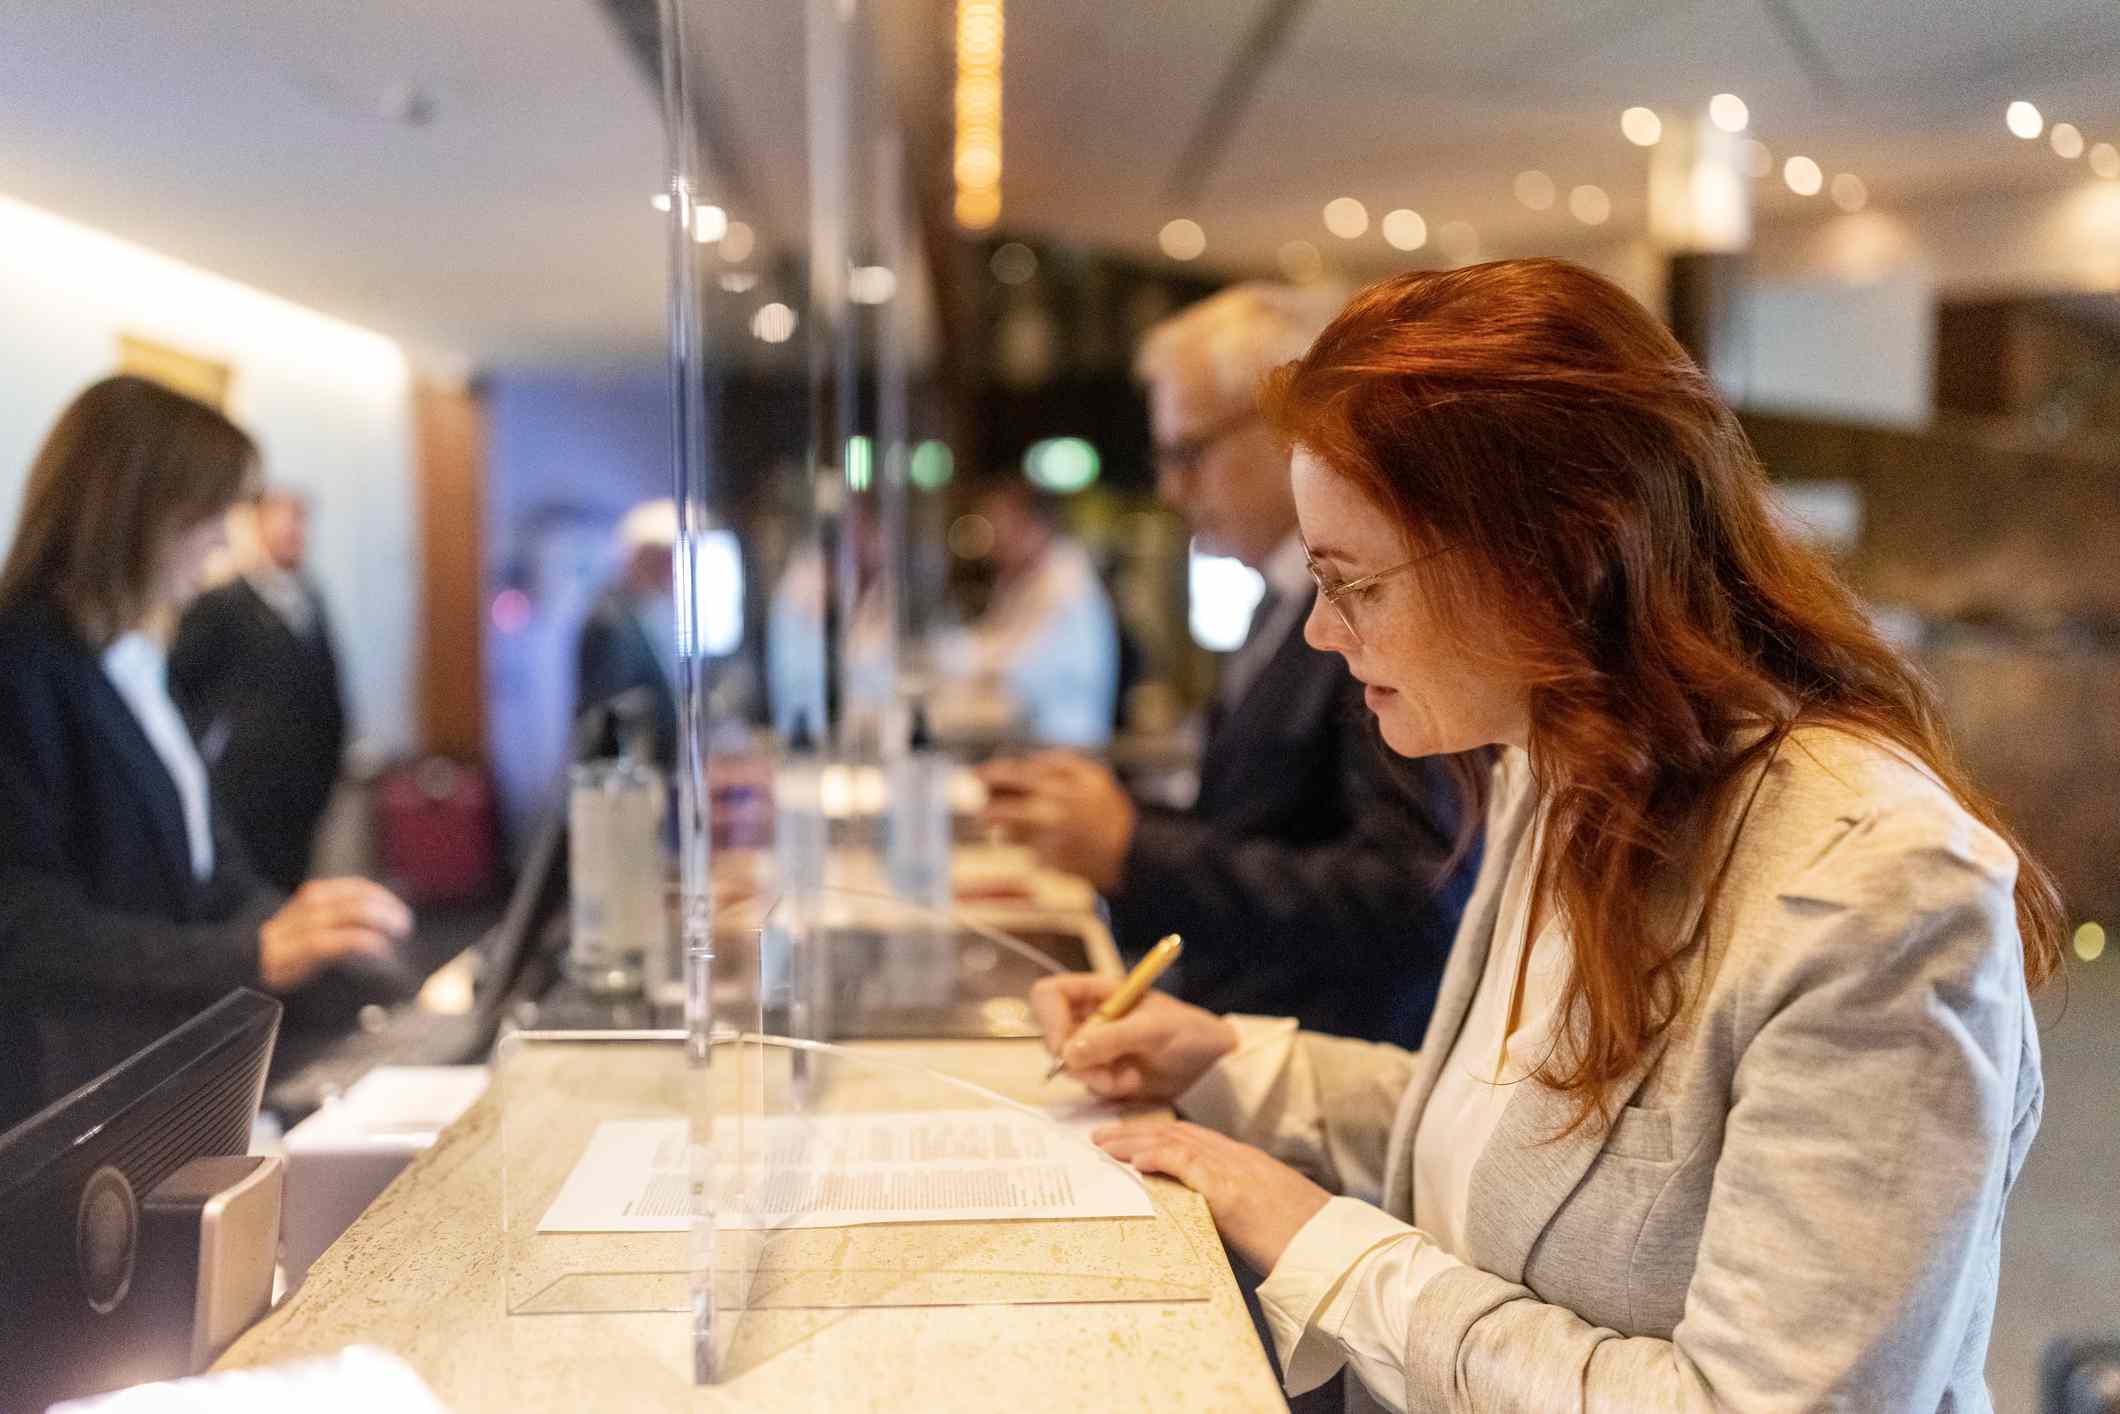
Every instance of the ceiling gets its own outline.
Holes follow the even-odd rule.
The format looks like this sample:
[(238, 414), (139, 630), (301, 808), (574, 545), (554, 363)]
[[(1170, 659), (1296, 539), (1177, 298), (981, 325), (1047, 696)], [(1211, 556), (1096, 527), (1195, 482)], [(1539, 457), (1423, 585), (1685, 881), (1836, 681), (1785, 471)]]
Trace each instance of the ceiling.
[[(1217, 269), (1271, 269), (1282, 242), (1307, 238), (1350, 274), (1406, 263), (1375, 230), (1347, 243), (1325, 233), (1319, 210), (1336, 195), (1472, 224), (1484, 254), (1561, 250), (1640, 231), (1647, 156), (1620, 137), (1617, 114), (1632, 103), (1682, 113), (1724, 89), (1745, 97), (1762, 141), (1863, 177), (1874, 205), (2084, 181), (2083, 168), (2006, 134), (2002, 106), (2021, 96), (2103, 140), (2120, 142), (2120, 17), (2111, 0), (1891, 0), (1210, 0), (1160, 6), (1104, 0), (1020, 0), (1008, 9), (1003, 186), (1007, 229), (1152, 255), (1161, 224), (1179, 214), (1201, 222)], [(400, 338), (417, 352), (483, 364), (648, 354), (662, 336), (663, 230), (645, 198), (662, 184), (661, 123), (646, 72), (600, 0), (316, 0), (293, 6), (253, 0), (118, 0), (95, 6), (26, 0), (0, 18), (0, 191)], [(782, 241), (806, 208), (797, 5), (788, 0), (695, 0), (693, 45), (714, 117), (714, 171), (735, 214)], [(1614, 216), (1598, 231), (1515, 202), (1511, 180), (1528, 167), (1610, 192)], [(929, 63), (946, 63), (948, 0), (887, 0), (933, 24)], [(1769, 180), (1756, 188), (1763, 221), (1818, 209)], [(1258, 64), (1237, 62), (1268, 13), (1286, 22)], [(403, 122), (406, 84), (426, 97), (427, 122)], [(1220, 91), (1232, 122), (1203, 121)]]
[[(1006, 145), (1014, 154), (1004, 185), (1009, 221), (1152, 252), (1162, 222), (1182, 214), (1206, 228), (1210, 260), (1269, 268), (1282, 241), (1307, 238), (1352, 271), (1405, 263), (1375, 229), (1348, 243), (1326, 233), (1320, 212), (1327, 199), (1353, 195), (1376, 217), (1400, 205), (1422, 212), (1431, 231), (1450, 220), (1471, 222), (1487, 254), (1553, 249), (1642, 230), (1648, 156), (1619, 133), (1620, 111), (1640, 103), (1670, 115), (1701, 110), (1714, 93), (1733, 90), (1749, 104), (1753, 134), (1779, 156), (1806, 152), (1829, 172), (1855, 171), (1879, 205), (1957, 190), (2007, 189), (2083, 181), (2083, 168), (2008, 135), (2001, 118), (2007, 102), (2022, 97), (2106, 140), (2120, 141), (2120, 13), (2109, 0), (2026, 0), (2008, 5), (1945, 0), (1448, 0), (1311, 0), (1300, 7), (1195, 197), (1171, 191), (1177, 158), (1260, 5), (1128, 6), (1101, 0), (1045, 0), (1009, 10)], [(1516, 202), (1512, 180), (1527, 167), (1546, 171), (1562, 191), (1591, 182), (1610, 193), (1614, 214), (1600, 233), (1578, 224), (1561, 203), (1540, 214)], [(1755, 188), (1760, 220), (1818, 210), (1773, 179)]]
[[(663, 183), (657, 108), (613, 29), (587, 0), (308, 0), (296, 5), (250, 0), (118, 0), (97, 4), (21, 0), (0, 16), (0, 192), (402, 339), (418, 351), (472, 359), (565, 357), (651, 345), (661, 327), (662, 232), (647, 197)], [(432, 121), (417, 127), (376, 115), (391, 87), (409, 82), (432, 95)]]

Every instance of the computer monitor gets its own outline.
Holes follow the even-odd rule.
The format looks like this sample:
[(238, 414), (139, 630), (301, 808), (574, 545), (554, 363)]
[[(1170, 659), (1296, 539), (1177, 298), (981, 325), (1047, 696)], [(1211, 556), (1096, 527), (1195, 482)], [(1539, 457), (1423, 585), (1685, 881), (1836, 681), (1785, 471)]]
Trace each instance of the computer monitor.
[(246, 1153), (282, 1011), (279, 1002), (240, 988), (150, 1046), (0, 1135), (0, 1410), (41, 1411), (54, 1401), (187, 1373), (188, 1340), (170, 1341), (168, 1311), (153, 1309), (166, 1284), (154, 1279), (155, 1251), (143, 1246), (143, 1209), (158, 1184), (195, 1159)]

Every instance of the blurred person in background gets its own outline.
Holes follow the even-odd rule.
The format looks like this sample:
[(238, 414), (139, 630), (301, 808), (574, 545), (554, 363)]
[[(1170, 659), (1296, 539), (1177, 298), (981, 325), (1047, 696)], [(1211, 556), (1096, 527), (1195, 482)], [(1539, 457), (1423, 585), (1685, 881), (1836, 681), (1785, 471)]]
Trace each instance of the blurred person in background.
[(999, 480), (977, 495), (974, 511), (992, 526), (991, 560), (997, 577), (986, 611), (964, 631), (943, 637), (936, 651), (943, 675), (996, 688), (1014, 705), (1023, 737), (1042, 745), (1093, 748), (1108, 744), (1115, 723), (1119, 664), (1119, 643), (1111, 601), (1087, 552), (1078, 540), (1062, 532), (1058, 501), (1022, 480)]
[[(883, 583), (887, 546), (877, 517), (841, 511), (826, 520), (789, 555), (772, 591), (768, 611), (766, 661), (768, 702), (773, 728), (784, 740), (804, 735), (817, 749), (825, 748), (828, 658), (836, 675), (830, 686), (839, 697), (837, 722), (855, 739), (877, 740), (896, 689), (891, 618)], [(835, 557), (848, 551), (855, 589), (850, 623), (840, 600), (827, 598), (844, 581), (826, 573), (827, 546)], [(828, 637), (836, 643), (836, 658), (827, 647)]]
[(1660, 322), (1602, 276), (1539, 259), (1399, 276), (1366, 290), (1266, 392), (1273, 424), (1293, 446), (1293, 488), (1321, 590), (1306, 635), (1345, 660), (1391, 748), (1406, 755), (1499, 748), (1486, 795), (1487, 854), (1419, 1053), (1304, 1032), (1285, 1020), (1218, 1016), (1154, 992), (1128, 1019), (1073, 1033), (1114, 983), (1078, 974), (1037, 983), (1033, 1007), (1070, 1069), (1102, 1097), (1174, 1101), (1184, 1120), (1134, 1120), (1092, 1136), (1114, 1155), (1193, 1186), (1251, 1269), (1291, 1391), (1351, 1367), (1350, 1408), (1681, 1411), (1761, 1410), (1982, 1411), (2005, 1206), (2043, 1112), (2042, 1062), (2030, 991), (2059, 969), (2063, 914), (2057, 890), (1953, 759), (1932, 687), (1878, 635), (1828, 563), (1790, 538), (1769, 506), (1766, 477), (1733, 412)]
[(1236, 557), (1266, 578), (1244, 645), (1227, 660), (1211, 707), (1196, 803), (1182, 812), (1135, 804), (1105, 765), (1056, 752), (988, 766), (989, 818), (1053, 866), (1086, 877), (1107, 897), (1120, 946), (1132, 952), (1175, 930), (1188, 944), (1172, 990), (1204, 1008), (1298, 1016), (1307, 1028), (1414, 1045), (1425, 1027), (1474, 864), (1460, 849), (1449, 762), (1394, 762), (1379, 746), (1343, 663), (1305, 643), (1301, 627), (1315, 595), (1298, 533), (1286, 451), (1258, 412), (1255, 390), (1270, 370), (1301, 354), (1339, 305), (1333, 292), (1252, 284), (1232, 288), (1183, 310), (1148, 333), (1135, 365), (1148, 390), (1160, 497), (1188, 518), (1200, 552)]
[(290, 995), (345, 958), (388, 955), (412, 925), (408, 909), (385, 889), (362, 879), (312, 881), (290, 898), (257, 877), (226, 830), (216, 830), (207, 772), (166, 685), (166, 643), (209, 558), (224, 543), (224, 514), (249, 491), (259, 461), (252, 440), (218, 412), (145, 380), (122, 375), (90, 386), (63, 411), (30, 468), (14, 540), (0, 573), (0, 1129), (107, 1069), (239, 985)]
[(252, 862), (268, 881), (290, 894), (307, 878), (318, 829), (338, 778), (347, 734), (335, 648), (320, 596), (303, 571), (308, 535), (308, 504), (293, 490), (270, 486), (231, 516), (231, 541), (237, 572), (229, 581), (200, 595), (184, 613), (168, 661), (170, 693), (183, 709), (206, 762), (213, 800)]
[(592, 607), (581, 629), (577, 647), (576, 716), (631, 690), (644, 689), (652, 706), (652, 760), (667, 772), (674, 767), (678, 738), (676, 696), (678, 673), (673, 566), (678, 527), (675, 502), (663, 498), (634, 506), (622, 519), (617, 534), (621, 560), (617, 576)]

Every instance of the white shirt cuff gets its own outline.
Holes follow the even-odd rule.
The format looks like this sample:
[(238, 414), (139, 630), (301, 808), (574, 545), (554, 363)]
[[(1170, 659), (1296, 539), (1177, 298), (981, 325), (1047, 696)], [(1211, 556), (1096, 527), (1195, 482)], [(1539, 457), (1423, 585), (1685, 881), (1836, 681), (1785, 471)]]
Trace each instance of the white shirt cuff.
[(1318, 1387), (1352, 1359), (1364, 1384), (1395, 1408), (1402, 1402), (1404, 1331), (1415, 1297), (1436, 1274), (1461, 1264), (1420, 1231), (1370, 1204), (1335, 1196), (1300, 1230), (1256, 1293), (1276, 1346), (1287, 1392), (1294, 1396)]
[(1220, 1060), (1173, 1102), (1175, 1110), (1184, 1118), (1226, 1134), (1240, 1136), (1250, 1132), (1250, 1117), (1256, 1114), (1270, 1096), (1292, 1053), (1299, 1025), (1294, 1018), (1255, 1016), (1231, 1013), (1225, 1018), (1236, 1027), (1240, 1038), (1238, 1047)]

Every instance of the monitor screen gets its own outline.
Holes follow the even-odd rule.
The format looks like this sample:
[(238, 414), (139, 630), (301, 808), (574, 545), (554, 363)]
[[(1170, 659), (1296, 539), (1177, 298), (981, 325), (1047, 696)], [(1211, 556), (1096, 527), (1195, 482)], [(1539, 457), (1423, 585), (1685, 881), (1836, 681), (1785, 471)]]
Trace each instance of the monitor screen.
[(281, 1013), (279, 1002), (239, 989), (119, 1065), (0, 1135), (0, 1323), (0, 1410), (41, 1410), (55, 1400), (183, 1373), (190, 1343), (157, 1339), (168, 1313), (151, 1323), (141, 1295), (155, 1254), (141, 1250), (142, 1208), (157, 1185), (193, 1159), (246, 1153)]

